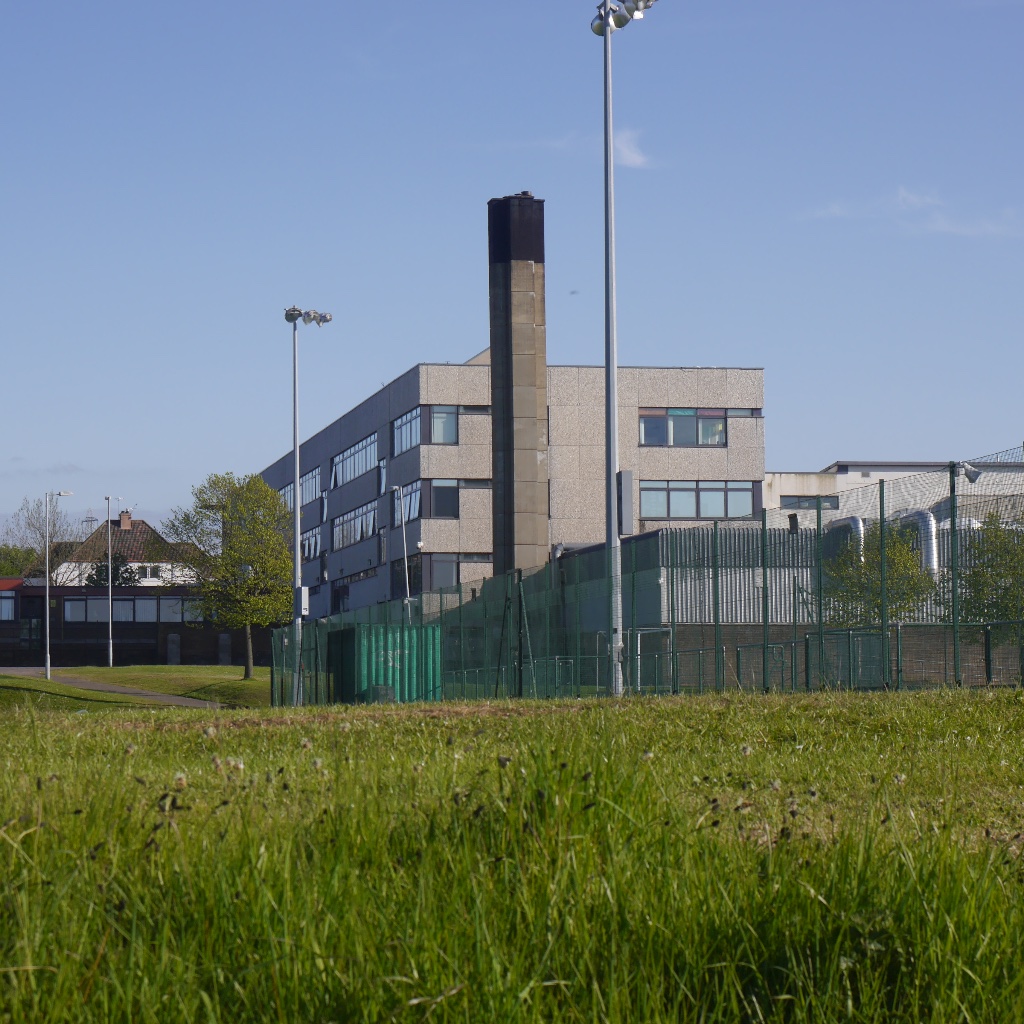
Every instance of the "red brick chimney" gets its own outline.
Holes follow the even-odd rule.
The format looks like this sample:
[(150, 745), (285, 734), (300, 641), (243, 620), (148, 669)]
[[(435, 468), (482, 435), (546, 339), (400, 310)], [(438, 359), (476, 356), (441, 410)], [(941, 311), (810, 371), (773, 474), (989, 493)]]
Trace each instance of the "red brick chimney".
[(119, 512), (120, 525), (120, 529), (126, 531), (131, 530), (132, 523), (132, 519), (130, 510)]

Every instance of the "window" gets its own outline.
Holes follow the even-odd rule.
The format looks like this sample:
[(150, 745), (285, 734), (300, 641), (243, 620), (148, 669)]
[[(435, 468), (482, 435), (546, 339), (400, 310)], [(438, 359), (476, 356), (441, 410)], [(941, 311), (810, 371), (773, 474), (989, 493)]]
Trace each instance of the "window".
[(64, 622), (82, 622), (86, 621), (86, 603), (84, 599), (64, 599)]
[(377, 502), (373, 501), (332, 520), (332, 550), (336, 551), (371, 537), (377, 532)]
[[(817, 496), (792, 495), (782, 495), (780, 501), (780, 509), (817, 510)], [(839, 495), (822, 495), (821, 500), (821, 508), (827, 510), (839, 510)]]
[(421, 500), (421, 481), (416, 481), (401, 488), (401, 493), (393, 492), (392, 527), (400, 527), (403, 520), (403, 508), (405, 523), (420, 518)]
[(200, 600), (190, 599), (186, 599), (182, 601), (182, 619), (186, 622), (198, 622), (202, 621), (202, 608)]
[(352, 480), (374, 468), (377, 463), (377, 434), (374, 433), (332, 458), (330, 488), (333, 489)]
[(114, 622), (130, 622), (135, 621), (134, 608), (134, 601), (131, 599), (114, 599), (112, 603), (113, 619)]
[(284, 501), (289, 512), (293, 511), (294, 491), (293, 483), (289, 483), (279, 489), (279, 493)]
[(454, 445), (458, 443), (458, 408), (454, 406), (432, 406), (430, 413), (431, 431), (430, 442), (434, 444), (445, 444)]
[(659, 409), (648, 408), (639, 410), (640, 445), (659, 447), (722, 447), (727, 445), (726, 416), (752, 416), (760, 410), (673, 408)]
[(749, 518), (754, 515), (753, 483), (744, 481), (640, 481), (640, 519), (726, 519)]
[(318, 558), (321, 552), (321, 531), (318, 526), (301, 534), (301, 543), (302, 561), (307, 562), (312, 561)]
[[(405, 580), (406, 560), (400, 556), (391, 562), (391, 592), (393, 600), (400, 600), (406, 598), (406, 584)], [(422, 555), (418, 554), (408, 556), (409, 596), (418, 596), (422, 591)]]
[(14, 621), (15, 603), (15, 594), (12, 590), (5, 592), (0, 592), (0, 621)]
[(387, 460), (382, 458), (378, 462), (378, 494), (382, 496), (387, 493)]
[(431, 485), (431, 493), (430, 514), (431, 518), (438, 518), (455, 519), (459, 518), (459, 480), (432, 480)]
[(491, 407), (488, 405), (461, 405), (457, 408), (460, 414), (471, 415), (491, 415)]
[(459, 579), (458, 567), (459, 563), (459, 555), (450, 553), (435, 553), (430, 556), (431, 582), (431, 589), (435, 590), (446, 587), (454, 587), (458, 585)]
[(135, 602), (135, 622), (157, 622), (157, 598), (137, 598)]
[(160, 598), (160, 622), (180, 622), (182, 614), (182, 603), (180, 598)]
[(303, 505), (315, 500), (320, 496), (320, 469), (319, 466), (300, 477), (300, 504)]
[(421, 409), (417, 407), (393, 421), (392, 426), (392, 456), (396, 456), (420, 444), (420, 419)]

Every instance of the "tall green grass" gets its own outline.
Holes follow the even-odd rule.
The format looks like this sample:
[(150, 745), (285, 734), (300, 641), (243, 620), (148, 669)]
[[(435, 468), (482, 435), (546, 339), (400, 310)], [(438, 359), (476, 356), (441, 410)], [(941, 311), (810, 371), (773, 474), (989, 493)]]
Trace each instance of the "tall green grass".
[(1024, 884), (1019, 853), (1024, 825), (1024, 708), (1018, 695), (933, 693), (466, 706), (251, 713), (115, 712), (86, 716), (12, 711), (0, 739), (0, 1017), (7, 1020), (548, 1021), (1010, 1021), (1024, 1019), (1020, 944), (1024, 929)]

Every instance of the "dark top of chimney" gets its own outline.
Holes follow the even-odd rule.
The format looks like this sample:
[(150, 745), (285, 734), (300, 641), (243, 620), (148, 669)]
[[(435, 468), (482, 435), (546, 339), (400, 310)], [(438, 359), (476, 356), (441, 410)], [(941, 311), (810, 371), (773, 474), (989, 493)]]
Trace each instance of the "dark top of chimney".
[(544, 201), (533, 197), (528, 191), (517, 195), (491, 199), (488, 208), (489, 262), (495, 264), (521, 260), (544, 264)]

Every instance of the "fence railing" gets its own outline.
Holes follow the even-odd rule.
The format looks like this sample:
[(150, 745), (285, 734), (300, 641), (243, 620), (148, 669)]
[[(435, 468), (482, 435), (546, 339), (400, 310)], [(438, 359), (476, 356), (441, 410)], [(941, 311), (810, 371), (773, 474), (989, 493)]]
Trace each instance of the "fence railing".
[[(274, 703), (576, 697), (609, 693), (613, 674), (620, 674), (626, 692), (655, 695), (733, 690), (795, 692), (834, 687), (862, 689), (932, 686), (1019, 685), (1024, 671), (1024, 464), (1020, 448), (1006, 453), (842, 492), (836, 509), (815, 498), (813, 508), (765, 510), (756, 518), (666, 528), (622, 540), (621, 571), (613, 575), (603, 547), (569, 552), (543, 566), (333, 616), (304, 625), (296, 663), (291, 627), (274, 632), (273, 677)], [(609, 643), (610, 608), (621, 608), (622, 634)]]

